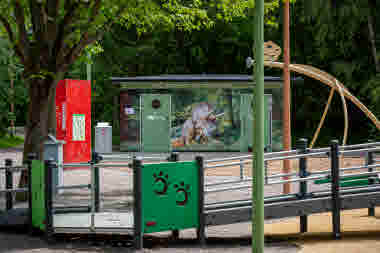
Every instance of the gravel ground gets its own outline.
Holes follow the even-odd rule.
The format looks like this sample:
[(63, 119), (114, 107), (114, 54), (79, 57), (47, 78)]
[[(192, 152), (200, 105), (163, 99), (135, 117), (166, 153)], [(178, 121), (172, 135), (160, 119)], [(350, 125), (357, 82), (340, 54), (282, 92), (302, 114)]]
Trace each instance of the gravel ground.
[[(158, 233), (150, 244), (153, 249), (146, 249), (142, 252), (218, 252), (222, 250), (228, 253), (251, 252), (250, 239), (251, 231), (249, 222), (224, 226), (211, 227), (207, 229), (208, 242), (206, 248), (200, 248), (195, 241), (195, 234), (193, 230), (187, 230), (181, 231), (181, 240), (173, 241), (169, 239), (168, 233)], [(34, 252), (48, 253), (53, 252), (71, 253), (102, 252), (131, 252), (129, 247), (113, 247), (108, 244), (101, 246), (94, 246), (78, 240), (63, 242), (58, 240), (55, 244), (49, 246), (42, 238), (7, 232), (0, 232), (0, 253), (5, 252), (13, 253)], [(130, 210), (131, 205), (127, 204), (132, 202), (131, 191), (132, 187), (132, 171), (127, 168), (108, 168), (101, 170), (101, 191), (102, 211), (111, 211), (117, 209)], [(224, 169), (208, 169), (206, 176), (206, 183), (212, 183), (239, 178), (240, 167), (236, 166), (231, 166)], [(65, 205), (74, 203), (77, 205), (89, 203), (90, 196), (87, 190), (66, 190), (55, 199), (57, 204)], [(64, 185), (85, 184), (90, 183), (90, 173), (86, 170), (67, 170), (64, 174)], [(206, 196), (206, 204), (223, 200), (248, 199), (252, 196), (250, 190), (239, 190), (227, 194), (215, 193)], [(297, 252), (301, 249), (290, 242), (268, 241), (265, 247), (265, 252), (275, 252), (279, 253), (286, 252)], [(17, 164), (21, 164), (21, 150), (13, 149), (0, 151), (0, 166), (4, 166), (3, 159), (10, 158)], [(310, 160), (309, 165), (310, 170), (323, 170), (330, 166), (327, 158), (315, 158)], [(281, 194), (282, 185), (265, 186), (265, 196)], [(341, 165), (346, 167), (363, 164), (363, 159), (355, 158), (342, 161)], [(270, 162), (268, 174), (280, 173), (281, 169), (281, 162)], [(248, 164), (244, 169), (244, 177), (251, 177), (251, 168)], [(190, 160), (197, 154), (193, 153), (186, 153), (182, 159)], [(207, 159), (228, 155), (219, 153), (210, 153)], [(321, 190), (323, 186), (311, 184), (310, 190)], [(291, 192), (298, 192), (298, 184), (293, 184)], [(4, 176), (0, 175), (0, 189), (4, 184)], [(293, 170), (297, 172), (297, 164), (293, 164)], [(266, 221), (271, 224), (274, 221)], [(18, 175), (15, 176), (16, 183)], [(2, 205), (0, 200), (0, 209)]]

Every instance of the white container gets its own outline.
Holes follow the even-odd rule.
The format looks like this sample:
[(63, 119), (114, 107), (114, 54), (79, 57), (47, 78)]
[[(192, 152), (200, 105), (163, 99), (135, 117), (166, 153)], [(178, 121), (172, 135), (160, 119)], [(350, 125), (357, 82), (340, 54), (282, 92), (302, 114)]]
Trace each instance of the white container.
[(112, 126), (110, 126), (108, 122), (98, 122), (96, 126), (95, 127), (95, 146), (94, 151), (98, 153), (112, 153)]

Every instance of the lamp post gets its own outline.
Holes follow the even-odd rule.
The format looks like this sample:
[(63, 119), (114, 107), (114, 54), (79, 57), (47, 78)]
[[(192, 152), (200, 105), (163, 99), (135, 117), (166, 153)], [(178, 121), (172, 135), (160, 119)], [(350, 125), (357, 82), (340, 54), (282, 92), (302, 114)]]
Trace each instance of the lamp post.
[[(284, 59), (283, 78), (284, 82), (283, 89), (283, 149), (286, 151), (291, 149), (291, 124), (290, 126), (291, 119), (290, 110), (291, 112), (290, 90), (290, 73), (289, 69), (290, 59), (290, 33), (289, 29), (290, 25), (290, 18), (289, 13), (290, 5), (289, 0), (284, 0), (283, 5), (283, 37)], [(290, 172), (291, 168), (291, 160), (283, 160), (283, 173), (286, 174)], [(283, 186), (283, 193), (287, 195), (290, 191), (290, 183), (285, 183)], [(288, 177), (285, 177), (284, 180), (288, 180)]]
[(254, 97), (255, 101), (254, 116), (253, 140), (254, 146), (253, 152), (252, 175), (253, 180), (252, 195), (253, 200), (252, 203), (252, 253), (264, 253), (264, 0), (255, 0), (254, 43), (255, 44), (254, 51), (255, 60), (254, 75), (255, 80)]

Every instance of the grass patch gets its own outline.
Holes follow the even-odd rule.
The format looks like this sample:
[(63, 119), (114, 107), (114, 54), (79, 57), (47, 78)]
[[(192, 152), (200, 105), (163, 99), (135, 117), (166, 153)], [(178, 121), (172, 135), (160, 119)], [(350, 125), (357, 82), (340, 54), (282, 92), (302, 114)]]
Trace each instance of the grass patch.
[(19, 145), (23, 144), (24, 140), (22, 137), (16, 136), (12, 137), (8, 135), (4, 135), (6, 136), (0, 137), (0, 149), (15, 147)]

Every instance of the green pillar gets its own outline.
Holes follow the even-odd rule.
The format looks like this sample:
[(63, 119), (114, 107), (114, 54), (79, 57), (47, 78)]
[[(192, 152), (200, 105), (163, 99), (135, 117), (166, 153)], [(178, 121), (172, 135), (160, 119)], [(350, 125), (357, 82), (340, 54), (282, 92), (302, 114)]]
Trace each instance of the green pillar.
[(255, 0), (255, 10), (254, 17), (255, 15), (254, 30), (254, 48), (255, 66), (254, 70), (255, 84), (254, 97), (255, 101), (254, 116), (254, 123), (253, 134), (254, 138), (253, 159), (253, 182), (252, 193), (253, 197), (252, 224), (252, 253), (264, 253), (264, 49), (263, 45), (264, 41), (264, 0)]

